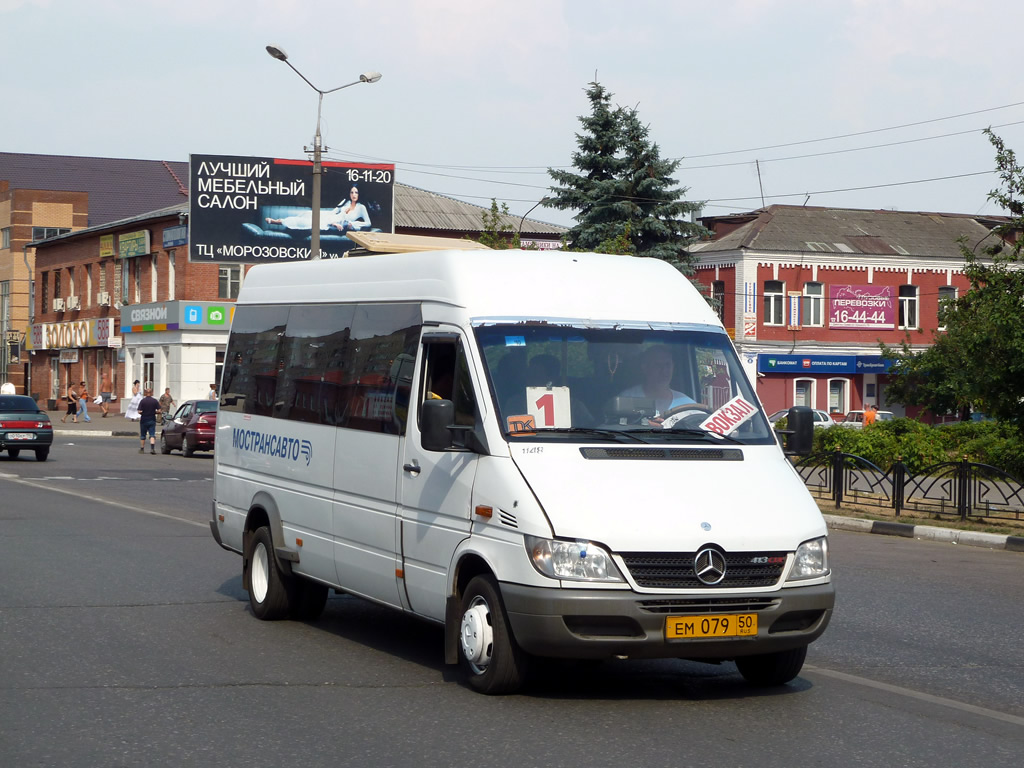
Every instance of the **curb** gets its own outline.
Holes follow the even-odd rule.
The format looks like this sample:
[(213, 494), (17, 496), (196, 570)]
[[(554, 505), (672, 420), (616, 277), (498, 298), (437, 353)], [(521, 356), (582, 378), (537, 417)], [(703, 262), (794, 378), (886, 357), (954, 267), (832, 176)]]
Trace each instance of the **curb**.
[(131, 436), (138, 437), (139, 434), (137, 429), (133, 431), (113, 430), (79, 430), (57, 429), (54, 432), (54, 437), (60, 437), (64, 438), (71, 437), (84, 437), (88, 438), (97, 437), (124, 437)]
[(1024, 552), (1024, 536), (1019, 536), (968, 531), (932, 526), (869, 520), (831, 515), (824, 515), (828, 529), (896, 536), (993, 549), (1001, 549), (1018, 552)]

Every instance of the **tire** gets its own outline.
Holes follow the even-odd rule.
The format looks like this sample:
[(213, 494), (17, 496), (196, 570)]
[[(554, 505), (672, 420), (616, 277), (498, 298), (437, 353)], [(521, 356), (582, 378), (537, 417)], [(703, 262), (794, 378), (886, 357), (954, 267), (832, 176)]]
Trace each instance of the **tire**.
[(7, 451), (8, 454), (11, 459), (17, 459), (20, 454), (20, 449), (8, 448)]
[(172, 449), (168, 444), (166, 438), (166, 434), (161, 433), (161, 442), (160, 446), (162, 454), (170, 454)]
[(738, 670), (748, 683), (760, 687), (772, 687), (786, 684), (793, 680), (799, 673), (803, 665), (808, 648), (804, 646), (799, 648), (786, 651), (738, 658), (735, 661)]
[(36, 460), (40, 462), (44, 462), (47, 460), (50, 448), (35, 449), (35, 454)]
[(248, 592), (250, 605), (255, 616), (261, 620), (272, 621), (286, 618), (289, 613), (289, 595), (284, 574), (280, 571), (276, 561), (270, 529), (266, 526), (262, 526), (253, 533), (249, 545), (248, 557), (244, 560), (243, 575), (243, 583)]
[(319, 618), (325, 607), (328, 595), (328, 587), (324, 585), (299, 576), (292, 576), (289, 588), (289, 617), (294, 620), (301, 621), (314, 621)]
[(182, 440), (182, 452), (183, 456), (187, 457), (191, 457), (194, 453), (194, 449), (190, 443), (187, 435), (183, 435)]
[(523, 685), (527, 671), (528, 657), (517, 645), (510, 629), (497, 584), (491, 575), (478, 575), (469, 582), (462, 596), (462, 613), (459, 632), (459, 647), (460, 663), (470, 687), (479, 692), (490, 695), (513, 693)]

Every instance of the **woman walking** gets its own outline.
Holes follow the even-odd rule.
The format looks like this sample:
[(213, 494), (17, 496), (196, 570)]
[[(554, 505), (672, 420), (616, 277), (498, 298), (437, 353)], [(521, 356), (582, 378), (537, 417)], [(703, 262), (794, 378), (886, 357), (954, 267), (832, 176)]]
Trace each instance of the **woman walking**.
[(78, 392), (74, 384), (69, 383), (66, 393), (67, 409), (65, 414), (62, 418), (62, 423), (66, 423), (68, 416), (72, 416), (73, 423), (77, 423), (78, 401)]
[(91, 419), (88, 413), (88, 404), (90, 397), (85, 381), (81, 381), (80, 385), (77, 414), (83, 417), (85, 422), (91, 422)]

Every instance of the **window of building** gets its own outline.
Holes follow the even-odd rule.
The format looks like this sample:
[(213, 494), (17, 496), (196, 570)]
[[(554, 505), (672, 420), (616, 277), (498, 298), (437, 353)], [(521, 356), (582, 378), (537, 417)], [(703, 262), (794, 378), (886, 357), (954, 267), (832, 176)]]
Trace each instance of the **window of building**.
[(151, 261), (150, 282), (150, 301), (154, 302), (158, 301), (158, 254), (153, 252)]
[(221, 266), (219, 270), (218, 297), (222, 299), (233, 299), (237, 298), (239, 291), (241, 282), (242, 266)]
[(937, 314), (938, 330), (942, 331), (946, 330), (946, 324), (944, 314), (948, 307), (957, 297), (957, 288), (953, 286), (943, 286), (939, 288), (938, 316)]
[(823, 293), (824, 287), (822, 283), (816, 282), (809, 282), (804, 285), (803, 294), (802, 321), (802, 325), (807, 326), (823, 326), (823, 308), (824, 304)]
[(98, 291), (103, 292), (107, 291), (107, 262), (101, 261), (98, 265), (98, 281), (99, 279)]
[(60, 270), (56, 270), (53, 273), (54, 277), (53, 298), (62, 298), (61, 275)]
[(911, 285), (904, 285), (899, 287), (899, 318), (898, 325), (900, 329), (916, 329), (918, 325), (918, 290), (917, 286)]
[(67, 268), (67, 286), (68, 296), (77, 296), (75, 289), (76, 287), (75, 270), (74, 266)]
[(167, 301), (175, 301), (175, 249), (168, 250), (168, 280)]
[(725, 311), (724, 307), (725, 291), (725, 281), (713, 281), (712, 286), (712, 299), (714, 303), (714, 307), (720, 319), (724, 325), (725, 319)]
[(95, 297), (93, 291), (93, 264), (88, 264), (84, 266), (85, 276), (85, 294), (83, 302), (84, 305), (88, 306), (92, 305)]
[(50, 273), (45, 271), (41, 273), (41, 281), (42, 285), (41, 290), (41, 301), (42, 307), (41, 312), (44, 313), (49, 312), (49, 279)]
[(845, 379), (830, 379), (828, 383), (829, 388), (828, 403), (828, 409), (830, 413), (846, 413), (849, 408), (849, 380)]
[(10, 237), (10, 227), (7, 227), (0, 229), (0, 248), (6, 249), (10, 247), (11, 238)]
[(794, 391), (793, 404), (797, 406), (815, 407), (815, 387), (816, 381), (813, 379), (796, 379), (794, 382)]
[(51, 227), (32, 227), (32, 241), (37, 241), (65, 234), (71, 231), (71, 228)]
[(141, 288), (142, 282), (141, 278), (142, 266), (142, 257), (138, 257), (132, 260), (134, 263), (134, 303), (138, 304), (142, 302), (141, 295), (142, 293)]
[(121, 296), (120, 301), (124, 304), (129, 304), (130, 268), (130, 259), (120, 259), (119, 263), (121, 271)]
[(785, 295), (785, 287), (783, 282), (771, 280), (773, 281), (765, 281), (764, 288), (764, 325), (783, 325), (785, 322), (784, 303)]

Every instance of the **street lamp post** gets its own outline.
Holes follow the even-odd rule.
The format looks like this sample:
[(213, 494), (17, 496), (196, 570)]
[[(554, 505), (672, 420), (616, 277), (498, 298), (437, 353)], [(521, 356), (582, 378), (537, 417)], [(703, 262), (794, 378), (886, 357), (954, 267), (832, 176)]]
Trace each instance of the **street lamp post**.
[(311, 248), (310, 259), (320, 259), (320, 221), (322, 161), (321, 121), (322, 103), (324, 95), (362, 83), (375, 83), (381, 79), (381, 73), (372, 71), (361, 74), (359, 80), (327, 90), (322, 90), (313, 85), (289, 60), (284, 50), (278, 46), (268, 45), (265, 50), (274, 58), (284, 62), (312, 88), (318, 93), (318, 107), (316, 128), (313, 146), (313, 176), (312, 193)]

